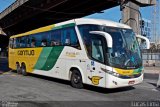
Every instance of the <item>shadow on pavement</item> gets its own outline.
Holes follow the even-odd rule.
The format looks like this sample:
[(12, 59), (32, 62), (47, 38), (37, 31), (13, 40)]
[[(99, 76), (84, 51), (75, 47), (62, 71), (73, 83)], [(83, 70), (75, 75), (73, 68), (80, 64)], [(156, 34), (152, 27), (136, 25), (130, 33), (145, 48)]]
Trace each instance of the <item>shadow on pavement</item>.
[(149, 84), (153, 85), (157, 91), (160, 91), (160, 86), (157, 87), (157, 83), (146, 82)]
[(155, 89), (159, 91), (160, 91), (160, 86)]
[[(115, 93), (119, 92), (128, 91), (135, 89), (135, 88), (131, 86), (127, 87), (113, 89), (109, 89), (98, 87), (93, 86), (89, 85), (84, 85), (84, 89), (96, 92), (105, 94), (106, 93)], [(71, 87), (71, 85), (70, 81), (63, 80), (50, 77), (43, 76), (34, 74), (29, 74), (28, 76), (36, 77), (37, 78), (46, 80), (58, 83), (66, 85), (70, 85)]]
[(110, 89), (98, 87), (87, 85), (85, 85), (84, 88), (88, 90), (96, 92), (105, 94), (108, 93), (116, 93), (120, 92), (129, 91), (135, 89), (135, 88), (131, 86), (127, 87), (118, 88), (112, 89)]
[(157, 87), (157, 83), (146, 82), (149, 84), (154, 85), (152, 86)]

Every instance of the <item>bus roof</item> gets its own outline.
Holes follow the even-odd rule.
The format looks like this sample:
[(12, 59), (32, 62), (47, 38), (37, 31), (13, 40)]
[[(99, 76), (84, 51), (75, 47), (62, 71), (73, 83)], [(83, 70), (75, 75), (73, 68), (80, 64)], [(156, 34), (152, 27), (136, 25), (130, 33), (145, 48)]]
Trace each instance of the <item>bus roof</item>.
[(127, 25), (120, 23), (112, 21), (100, 19), (90, 19), (86, 18), (82, 18), (80, 19), (75, 19), (77, 25), (88, 24), (92, 24), (101, 25), (113, 27), (122, 28), (130, 29), (132, 28)]
[(78, 25), (90, 24), (101, 25), (113, 27), (122, 28), (130, 29), (132, 28), (127, 25), (111, 21), (99, 19), (82, 18), (79, 19), (75, 19), (59, 23), (50, 25), (48, 26), (42, 27), (31, 31), (16, 35), (11, 36), (10, 38), (20, 37), (33, 34), (44, 32), (53, 30), (54, 29), (58, 29), (69, 26)]

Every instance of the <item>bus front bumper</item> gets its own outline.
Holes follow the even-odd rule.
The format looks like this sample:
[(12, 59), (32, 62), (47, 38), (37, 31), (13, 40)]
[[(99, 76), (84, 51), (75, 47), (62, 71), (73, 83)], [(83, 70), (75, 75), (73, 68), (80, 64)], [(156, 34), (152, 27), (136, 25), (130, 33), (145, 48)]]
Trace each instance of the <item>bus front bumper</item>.
[(136, 78), (124, 79), (116, 77), (111, 75), (107, 75), (106, 82), (106, 88), (111, 88), (109, 89), (124, 87), (131, 86), (139, 84), (143, 82), (143, 78), (144, 74), (140, 74), (142, 75)]

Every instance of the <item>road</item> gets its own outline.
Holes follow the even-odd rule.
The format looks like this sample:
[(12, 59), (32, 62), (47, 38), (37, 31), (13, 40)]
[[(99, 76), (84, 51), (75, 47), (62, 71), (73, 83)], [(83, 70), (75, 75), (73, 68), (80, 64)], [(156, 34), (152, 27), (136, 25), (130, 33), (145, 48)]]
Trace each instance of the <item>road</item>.
[(143, 83), (132, 87), (123, 88), (115, 89), (106, 89), (85, 85), (84, 89), (76, 89), (71, 87), (69, 82), (52, 78), (45, 77), (36, 75), (23, 76), (10, 71), (0, 74), (0, 100), (7, 101), (156, 101), (160, 101), (160, 90), (156, 88), (156, 84), (157, 80), (155, 79), (146, 78)]

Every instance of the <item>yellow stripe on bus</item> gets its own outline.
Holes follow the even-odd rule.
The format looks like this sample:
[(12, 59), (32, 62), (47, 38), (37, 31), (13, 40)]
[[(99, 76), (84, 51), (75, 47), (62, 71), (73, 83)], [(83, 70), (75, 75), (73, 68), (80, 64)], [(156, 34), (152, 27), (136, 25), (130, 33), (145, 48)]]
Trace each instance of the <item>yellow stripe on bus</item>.
[[(20, 64), (24, 62), (26, 65), (26, 70), (29, 72), (33, 72), (33, 69), (38, 60), (39, 57), (43, 49), (44, 48), (23, 48), (21, 49), (10, 49), (10, 59), (9, 57), (10, 62), (10, 66), (12, 69), (16, 69), (16, 62), (17, 60)], [(30, 53), (31, 52), (33, 53)]]
[(11, 37), (11, 38), (20, 37), (33, 34), (44, 32), (52, 30), (55, 26), (56, 25), (50, 25), (48, 26), (39, 28), (28, 32), (16, 35)]

